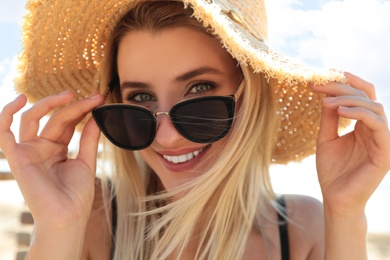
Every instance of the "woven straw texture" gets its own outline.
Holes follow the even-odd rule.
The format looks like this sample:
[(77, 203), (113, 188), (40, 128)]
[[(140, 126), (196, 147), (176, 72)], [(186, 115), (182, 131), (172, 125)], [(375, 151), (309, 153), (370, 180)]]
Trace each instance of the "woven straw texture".
[[(19, 70), (20, 74), (15, 83), (17, 91), (26, 94), (31, 102), (35, 102), (49, 95), (68, 90), (74, 90), (77, 99), (83, 99), (96, 89), (100, 89), (98, 72), (104, 56), (105, 48), (113, 28), (123, 15), (141, 0), (93, 0), (89, 1), (79, 0), (28, 0), (26, 6), (28, 12), (24, 20), (22, 40), (24, 48), (20, 56)], [(277, 82), (275, 90), (279, 108), (276, 116), (280, 116), (281, 126), (278, 132), (278, 142), (274, 154), (275, 162), (282, 163), (294, 160), (300, 160), (314, 152), (315, 142), (319, 127), (321, 106), (321, 97), (313, 93), (307, 87), (308, 83), (323, 84), (333, 81), (344, 83), (345, 79), (341, 72), (329, 71), (318, 72), (292, 62), (269, 48), (266, 44), (267, 36), (267, 23), (264, 0), (182, 0), (187, 7), (194, 9), (194, 16), (206, 26), (210, 26), (228, 52), (244, 66), (251, 66), (255, 72), (262, 72), (272, 81)]]

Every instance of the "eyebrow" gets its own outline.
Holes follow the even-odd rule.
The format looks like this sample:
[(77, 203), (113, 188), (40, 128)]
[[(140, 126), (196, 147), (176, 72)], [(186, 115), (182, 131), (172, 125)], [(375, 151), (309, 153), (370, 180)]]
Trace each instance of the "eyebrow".
[[(186, 81), (198, 76), (206, 74), (210, 74), (219, 75), (224, 74), (219, 70), (211, 67), (205, 66), (190, 71), (183, 74), (175, 78), (175, 81), (180, 82)], [(146, 88), (150, 85), (148, 84), (143, 82), (133, 81), (126, 81), (121, 84), (121, 88)]]
[(127, 81), (123, 82), (120, 86), (121, 89), (130, 88), (140, 88), (140, 89), (144, 88), (148, 88), (149, 85), (147, 83), (132, 81)]
[(219, 75), (224, 74), (219, 70), (211, 67), (205, 66), (194, 70), (187, 72), (184, 74), (177, 77), (176, 80), (180, 82), (189, 80), (197, 76), (205, 74), (215, 74)]

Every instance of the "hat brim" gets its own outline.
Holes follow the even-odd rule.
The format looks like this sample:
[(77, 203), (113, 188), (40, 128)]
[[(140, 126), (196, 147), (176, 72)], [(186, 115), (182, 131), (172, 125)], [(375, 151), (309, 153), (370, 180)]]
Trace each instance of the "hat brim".
[[(23, 43), (24, 49), (20, 56), (19, 69), (20, 75), (15, 81), (17, 91), (26, 94), (31, 102), (35, 102), (47, 96), (67, 90), (73, 90), (77, 99), (83, 99), (98, 87), (99, 83), (98, 72), (104, 58), (105, 49), (110, 37), (110, 33), (121, 18), (140, 0), (128, 1), (79, 1), (76, 9), (73, 1), (47, 1), (28, 1), (26, 5), (28, 12), (24, 19), (23, 32)], [(183, 0), (184, 4), (194, 10), (194, 16), (206, 27), (212, 28), (212, 32), (219, 38), (223, 47), (243, 66), (250, 66), (254, 73), (265, 75), (276, 92), (278, 105), (277, 115), (282, 122), (278, 133), (278, 140), (274, 155), (275, 162), (282, 163), (294, 160), (300, 160), (315, 152), (315, 142), (318, 132), (321, 114), (321, 96), (310, 91), (308, 84), (325, 84), (329, 82), (346, 82), (343, 73), (333, 70), (317, 71), (292, 61), (279, 54), (268, 47), (265, 39), (256, 36), (251, 28), (233, 20), (229, 13), (221, 9), (220, 5), (208, 0)]]

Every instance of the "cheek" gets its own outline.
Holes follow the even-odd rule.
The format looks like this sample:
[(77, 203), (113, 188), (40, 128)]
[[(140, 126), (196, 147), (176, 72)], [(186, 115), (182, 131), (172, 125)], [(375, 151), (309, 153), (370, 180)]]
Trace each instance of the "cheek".
[(159, 157), (151, 148), (147, 148), (140, 151), (138, 151), (138, 154), (143, 161), (155, 172), (160, 172), (160, 171), (163, 166)]
[(144, 149), (138, 152), (138, 153), (143, 160), (149, 165), (150, 165), (150, 162), (153, 161), (151, 157), (152, 157), (152, 152), (151, 154), (150, 148), (145, 148), (147, 149)]

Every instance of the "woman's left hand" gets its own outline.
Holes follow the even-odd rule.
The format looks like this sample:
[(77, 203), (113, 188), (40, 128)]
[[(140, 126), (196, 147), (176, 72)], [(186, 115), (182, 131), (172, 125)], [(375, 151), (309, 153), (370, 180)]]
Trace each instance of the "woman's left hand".
[[(324, 203), (334, 213), (344, 215), (350, 213), (364, 212), (366, 203), (390, 169), (390, 133), (386, 116), (382, 105), (376, 101), (376, 95), (374, 86), (360, 78), (349, 73), (344, 73), (349, 84), (332, 83), (322, 86), (312, 86), (313, 90), (327, 95), (323, 102), (323, 107), (321, 123), (317, 144), (317, 171), (323, 195)], [(340, 117), (357, 120), (353, 131), (343, 136), (339, 136), (338, 129)]]

